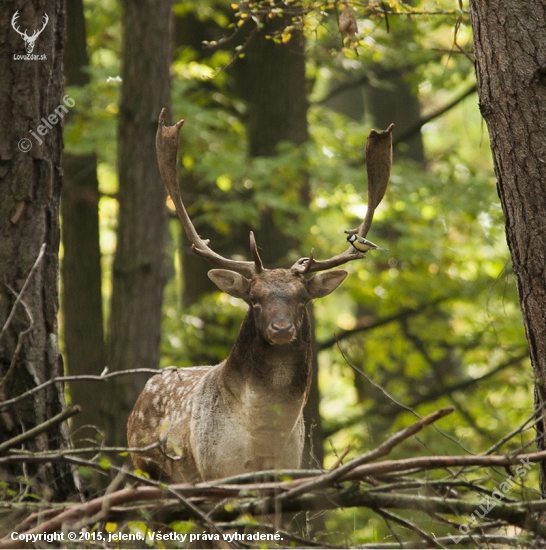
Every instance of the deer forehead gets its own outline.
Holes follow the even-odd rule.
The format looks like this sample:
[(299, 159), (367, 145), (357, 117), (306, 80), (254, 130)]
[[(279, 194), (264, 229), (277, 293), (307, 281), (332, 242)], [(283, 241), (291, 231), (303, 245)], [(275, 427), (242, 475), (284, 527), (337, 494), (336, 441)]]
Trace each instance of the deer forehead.
[(285, 303), (304, 303), (310, 300), (304, 278), (300, 275), (285, 269), (274, 269), (265, 271), (252, 277), (249, 295), (251, 300), (270, 301), (281, 300)]

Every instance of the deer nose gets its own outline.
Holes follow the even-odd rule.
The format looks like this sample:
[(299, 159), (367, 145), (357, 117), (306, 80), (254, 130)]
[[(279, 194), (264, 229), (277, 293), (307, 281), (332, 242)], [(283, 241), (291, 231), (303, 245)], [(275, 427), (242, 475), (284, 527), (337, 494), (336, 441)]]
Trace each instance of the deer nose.
[(290, 342), (294, 339), (295, 335), (295, 329), (294, 325), (290, 320), (286, 319), (281, 319), (274, 321), (270, 324), (268, 332), (268, 338), (271, 344), (285, 344)]
[(283, 332), (292, 331), (293, 327), (293, 325), (290, 321), (286, 320), (282, 320), (280, 321), (276, 321), (271, 324), (271, 328), (276, 332)]

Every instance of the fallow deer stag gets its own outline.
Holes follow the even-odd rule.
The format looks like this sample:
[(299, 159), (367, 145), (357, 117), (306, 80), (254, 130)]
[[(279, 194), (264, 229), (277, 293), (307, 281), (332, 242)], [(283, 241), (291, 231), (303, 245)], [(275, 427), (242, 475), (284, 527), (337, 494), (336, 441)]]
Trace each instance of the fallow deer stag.
[[(134, 466), (159, 479), (169, 482), (191, 482), (220, 478), (252, 471), (300, 467), (304, 442), (303, 408), (307, 400), (312, 374), (311, 328), (306, 303), (332, 293), (348, 275), (343, 269), (310, 275), (364, 256), (351, 247), (341, 254), (324, 261), (316, 261), (312, 250), (309, 258), (301, 258), (289, 269), (264, 269), (254, 238), (250, 232), (250, 249), (253, 261), (237, 261), (219, 256), (197, 233), (183, 205), (176, 173), (176, 161), (180, 128), (184, 120), (171, 127), (164, 126), (164, 110), (159, 118), (156, 145), (160, 172), (194, 252), (219, 268), (209, 271), (208, 276), (222, 291), (246, 301), (249, 308), (228, 358), (216, 366), (202, 366), (190, 368), (169, 368), (151, 378), (140, 395), (128, 420), (128, 440), (131, 447), (140, 447), (159, 442), (159, 446), (145, 453), (132, 453)], [(379, 135), (383, 160), (391, 155), (390, 128)], [(364, 236), (372, 221), (368, 215), (358, 229), (349, 231)], [(375, 197), (369, 209), (371, 214), (385, 193), (374, 185)]]

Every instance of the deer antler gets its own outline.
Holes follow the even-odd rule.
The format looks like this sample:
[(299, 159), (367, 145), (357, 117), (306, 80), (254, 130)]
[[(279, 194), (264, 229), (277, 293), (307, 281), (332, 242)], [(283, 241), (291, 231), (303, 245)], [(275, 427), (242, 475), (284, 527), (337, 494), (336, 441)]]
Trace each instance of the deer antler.
[[(365, 152), (368, 181), (368, 208), (364, 219), (358, 228), (346, 230), (346, 234), (356, 234), (361, 237), (365, 237), (371, 226), (375, 210), (383, 198), (388, 184), (392, 162), (392, 131), (395, 125), (391, 123), (386, 130), (379, 132), (372, 129), (367, 139)], [(291, 270), (303, 274), (327, 270), (341, 265), (364, 256), (351, 246), (344, 252), (326, 260), (320, 261), (314, 259), (314, 249), (308, 258), (301, 258), (292, 266)]]
[(242, 275), (249, 277), (256, 273), (260, 273), (264, 269), (257, 248), (253, 233), (250, 233), (250, 245), (253, 262), (247, 261), (238, 261), (226, 258), (213, 251), (208, 245), (209, 241), (200, 238), (186, 210), (181, 197), (176, 168), (176, 162), (180, 130), (185, 120), (181, 120), (173, 126), (165, 126), (164, 119), (166, 109), (162, 109), (159, 118), (156, 139), (156, 149), (160, 174), (172, 199), (179, 218), (194, 252), (203, 257), (216, 266), (238, 272)]

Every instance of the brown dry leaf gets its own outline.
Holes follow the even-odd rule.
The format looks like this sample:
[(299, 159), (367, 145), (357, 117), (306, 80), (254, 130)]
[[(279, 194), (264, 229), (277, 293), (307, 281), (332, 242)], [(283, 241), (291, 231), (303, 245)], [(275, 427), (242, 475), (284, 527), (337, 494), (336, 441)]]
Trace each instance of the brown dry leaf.
[(351, 8), (345, 7), (342, 12), (339, 18), (339, 28), (342, 33), (347, 36), (353, 36), (358, 32), (357, 22), (356, 18), (355, 13)]

